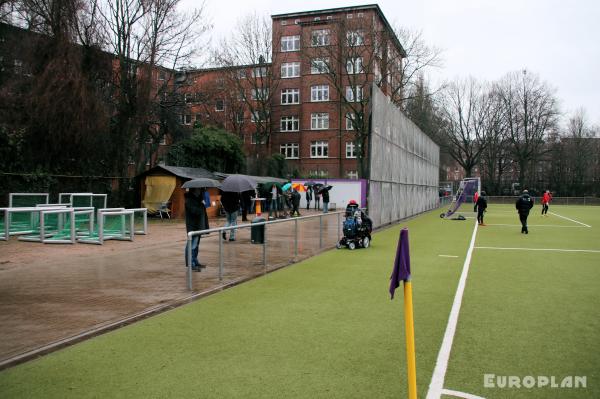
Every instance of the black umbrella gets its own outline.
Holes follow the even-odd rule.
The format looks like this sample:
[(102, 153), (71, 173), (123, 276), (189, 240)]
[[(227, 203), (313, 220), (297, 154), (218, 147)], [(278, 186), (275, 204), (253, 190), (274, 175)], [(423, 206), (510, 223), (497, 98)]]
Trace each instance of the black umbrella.
[(221, 185), (218, 181), (208, 178), (196, 178), (198, 179), (193, 179), (185, 182), (182, 186), (182, 188), (211, 188), (215, 187), (217, 188), (221, 187)]
[(328, 186), (323, 186), (319, 188), (317, 192), (320, 194), (324, 192), (332, 189), (332, 186), (330, 185), (326, 185)]
[(304, 186), (309, 187), (314, 186), (322, 183), (314, 183), (316, 182), (308, 181), (310, 182), (306, 182), (305, 181)]
[(235, 192), (240, 193), (246, 191), (254, 190), (257, 184), (255, 180), (245, 175), (230, 175), (223, 181), (221, 186), (221, 190), (225, 192)]

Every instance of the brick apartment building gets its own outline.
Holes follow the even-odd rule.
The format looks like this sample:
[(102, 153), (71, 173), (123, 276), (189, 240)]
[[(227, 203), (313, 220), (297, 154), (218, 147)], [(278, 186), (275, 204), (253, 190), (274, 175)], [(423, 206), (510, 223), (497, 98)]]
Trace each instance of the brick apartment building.
[(402, 59), (406, 54), (378, 5), (367, 5), (272, 15), (272, 62), (248, 66), (185, 71), (175, 78), (175, 84), (185, 99), (186, 107), (181, 119), (183, 125), (192, 125), (196, 122), (218, 124), (243, 138), (245, 151), (249, 157), (279, 153), (284, 155), (291, 170), (308, 177), (339, 177), (358, 178), (357, 147), (360, 143), (355, 130), (368, 131), (369, 89), (373, 81), (388, 95), (399, 96)]
[[(361, 148), (366, 155), (369, 108), (369, 92), (373, 81), (390, 97), (400, 96), (402, 59), (406, 54), (378, 5), (366, 5), (272, 15), (272, 54), (266, 54), (261, 64), (204, 69), (175, 71), (157, 67), (150, 71), (142, 64), (130, 66), (134, 76), (151, 76), (148, 95), (160, 97), (161, 105), (175, 113), (184, 129), (191, 129), (195, 124), (220, 126), (241, 137), (248, 161), (278, 153), (284, 154), (290, 170), (303, 177), (358, 178), (360, 173), (357, 157)], [(156, 138), (148, 137), (145, 151), (130, 159), (129, 175), (134, 176), (140, 167), (150, 168), (163, 158), (175, 138), (168, 135)], [(22, 74), (26, 64), (19, 60), (19, 51), (13, 50), (14, 60), (6, 56), (0, 57), (0, 64), (14, 66), (15, 74)], [(19, 39), (31, 34), (23, 29), (2, 24), (4, 31), (15, 37), (9, 41), (18, 47)], [(113, 55), (106, 53), (103, 57), (116, 73), (118, 61)]]

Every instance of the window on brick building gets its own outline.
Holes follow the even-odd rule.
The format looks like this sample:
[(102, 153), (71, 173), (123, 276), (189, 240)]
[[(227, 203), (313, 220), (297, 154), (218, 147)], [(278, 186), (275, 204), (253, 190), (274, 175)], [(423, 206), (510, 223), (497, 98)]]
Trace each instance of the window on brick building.
[(257, 67), (252, 69), (252, 77), (256, 78), (259, 77), (266, 77), (267, 75), (267, 67)]
[(346, 124), (346, 130), (354, 130), (354, 127), (353, 118), (355, 118), (355, 114), (354, 116), (353, 113), (347, 113), (345, 118)]
[(268, 92), (269, 92), (268, 88), (261, 88), (257, 89), (252, 89), (251, 92), (251, 96), (252, 100), (266, 100), (268, 97)]
[(162, 70), (160, 70), (158, 74), (158, 80), (164, 81), (165, 79), (166, 81), (166, 71)]
[(185, 103), (192, 103), (194, 101), (194, 97), (193, 93), (186, 93), (185, 96)]
[(296, 36), (282, 36), (281, 41), (281, 51), (284, 52), (299, 51), (300, 49), (300, 36), (298, 35)]
[(317, 85), (311, 87), (311, 101), (314, 102), (329, 101), (329, 86), (327, 85)]
[(363, 68), (362, 57), (353, 57), (355, 58), (351, 58), (347, 59), (346, 68), (347, 73), (350, 74), (354, 74), (361, 73), (363, 72)]
[(238, 123), (242, 123), (244, 120), (244, 111), (238, 111), (236, 114), (236, 122)]
[(346, 101), (351, 102), (359, 102), (363, 100), (363, 92), (362, 87), (357, 87), (347, 86), (346, 89)]
[(328, 129), (329, 127), (329, 114), (327, 113), (311, 113), (311, 129), (314, 130), (319, 130)]
[(283, 63), (281, 66), (281, 78), (290, 78), (299, 77), (300, 75), (300, 62), (293, 62), (289, 63)]
[(281, 145), (280, 146), (280, 153), (285, 156), (286, 159), (299, 159), (299, 144), (295, 143), (289, 143)]
[(299, 89), (282, 89), (281, 94), (281, 103), (282, 105), (289, 104), (299, 104), (300, 101), (299, 96)]
[(352, 31), (348, 31), (346, 34), (347, 45), (352, 47), (353, 46), (357, 46), (364, 45), (364, 35), (362, 31), (358, 30), (354, 30)]
[(266, 136), (262, 136), (256, 133), (255, 133), (251, 135), (251, 144), (255, 144), (253, 145), (260, 144), (266, 144)]
[(259, 111), (255, 111), (251, 113), (251, 121), (256, 123), (257, 122), (263, 122), (267, 121), (267, 115), (265, 112)]
[(222, 100), (216, 100), (215, 107), (215, 111), (224, 111), (225, 106), (224, 105), (224, 101)]
[(316, 30), (312, 31), (311, 38), (311, 45), (314, 46), (326, 46), (330, 44), (330, 31), (327, 29), (323, 29), (319, 30)]
[(328, 66), (329, 62), (329, 58), (316, 58), (311, 60), (311, 74), (319, 74), (328, 73), (329, 71)]
[(280, 131), (283, 132), (292, 132), (299, 131), (299, 118), (296, 116), (283, 116), (281, 119), (280, 127)]
[(236, 75), (238, 79), (245, 79), (246, 77), (246, 70), (242, 69), (238, 70), (237, 69)]
[(346, 142), (346, 158), (356, 158), (355, 143), (353, 142)]
[(313, 141), (310, 148), (311, 150), (311, 158), (328, 158), (328, 142), (326, 141)]
[(347, 173), (346, 174), (348, 179), (358, 179), (358, 172), (356, 171), (347, 171)]

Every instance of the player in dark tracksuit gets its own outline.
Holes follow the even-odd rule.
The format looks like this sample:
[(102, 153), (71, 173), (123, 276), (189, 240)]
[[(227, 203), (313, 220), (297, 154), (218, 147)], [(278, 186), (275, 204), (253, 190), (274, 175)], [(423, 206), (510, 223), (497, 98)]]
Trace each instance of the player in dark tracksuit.
[(485, 195), (486, 195), (485, 191), (482, 191), (480, 196), (478, 196), (477, 200), (475, 205), (477, 209), (477, 220), (479, 224), (480, 225), (485, 226), (484, 221), (483, 223), (484, 213), (487, 207), (487, 200), (485, 199)]
[(527, 221), (530, 209), (532, 208), (534, 203), (533, 198), (529, 195), (528, 190), (525, 189), (520, 197), (516, 200), (516, 208), (519, 214), (519, 216), (522, 226), (521, 233), (528, 234)]

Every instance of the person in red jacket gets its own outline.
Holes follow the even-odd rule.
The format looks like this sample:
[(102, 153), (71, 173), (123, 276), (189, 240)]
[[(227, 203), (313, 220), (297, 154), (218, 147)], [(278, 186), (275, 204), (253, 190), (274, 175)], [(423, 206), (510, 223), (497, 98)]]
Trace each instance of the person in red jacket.
[(547, 216), (548, 209), (549, 207), (549, 203), (552, 199), (552, 196), (548, 189), (543, 195), (541, 203), (542, 203), (542, 215), (545, 216), (543, 215)]

